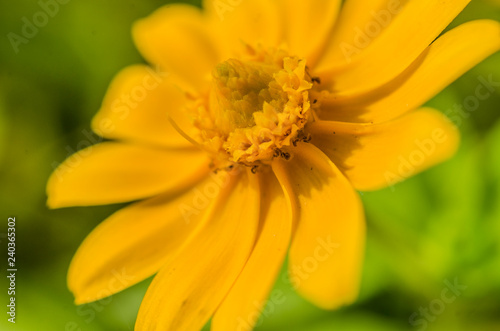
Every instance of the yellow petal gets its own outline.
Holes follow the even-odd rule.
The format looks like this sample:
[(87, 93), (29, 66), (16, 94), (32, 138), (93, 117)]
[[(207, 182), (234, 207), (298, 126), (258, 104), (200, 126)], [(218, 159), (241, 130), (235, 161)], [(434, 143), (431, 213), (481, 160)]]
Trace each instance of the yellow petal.
[(295, 220), (299, 223), (290, 249), (289, 270), (292, 283), (305, 298), (322, 308), (331, 309), (353, 302), (358, 294), (362, 262), (364, 251), (365, 229), (363, 211), (359, 198), (347, 180), (325, 154), (311, 144), (300, 144), (292, 150), (293, 156), (290, 162), (279, 160), (273, 161), (273, 169), (291, 202)]
[(298, 55), (307, 59), (307, 63), (309, 67), (313, 67), (320, 54), (327, 42), (337, 18), (341, 3), (339, 0), (331, 0), (327, 1), (323, 0), (295, 1), (285, 0), (278, 0), (278, 7), (285, 13), (285, 32), (290, 54)]
[[(142, 142), (149, 144), (171, 147), (193, 146), (173, 128), (169, 121), (168, 116), (179, 118), (178, 114), (184, 112), (186, 99), (185, 94), (171, 82), (168, 74), (156, 71), (149, 67), (142, 65), (137, 65), (126, 68), (116, 76), (109, 88), (100, 110), (93, 119), (92, 125), (94, 132), (106, 138)], [(187, 118), (180, 124), (183, 128), (188, 125)]]
[(136, 145), (116, 143), (101, 143), (78, 152), (71, 156), (56, 169), (48, 181), (47, 190), (49, 207), (54, 208), (73, 206), (82, 206), (108, 204), (126, 202), (150, 197), (161, 193), (176, 192), (190, 186), (208, 173), (209, 169), (207, 156), (202, 152), (195, 150), (182, 150), (154, 149)]
[(134, 204), (118, 211), (93, 230), (80, 246), (71, 263), (68, 275), (68, 286), (74, 294), (76, 303), (81, 304), (97, 300), (116, 293), (141, 281), (151, 276), (172, 259), (178, 250), (199, 224), (209, 204), (227, 182), (228, 175), (224, 171), (207, 178), (181, 196), (164, 195)]
[(279, 47), (283, 37), (283, 22), (284, 18), (280, 11), (283, 8), (279, 8), (274, 1), (264, 0), (233, 0), (229, 1), (221, 0), (203, 0), (203, 7), (214, 27), (219, 44), (223, 49), (224, 58), (233, 57), (247, 45), (254, 46), (261, 45), (265, 47)]
[(401, 0), (397, 1), (391, 0), (346, 0), (339, 15), (339, 19), (322, 57), (316, 69), (321, 71), (327, 68), (338, 67), (349, 63), (352, 61), (377, 38), (394, 19), (408, 1), (409, 0)]
[[(466, 23), (448, 32), (434, 42), (409, 69), (406, 73), (389, 84), (371, 94), (358, 98), (353, 99), (336, 96), (323, 102), (322, 119), (355, 122), (380, 122), (395, 118), (420, 106), (468, 70), (492, 54), (500, 50), (500, 23), (489, 20), (479, 20)], [(492, 86), (484, 84), (484, 79), (475, 91), (477, 98), (484, 99), (486, 94), (490, 93)]]
[(210, 207), (198, 230), (186, 243), (174, 260), (159, 272), (148, 289), (141, 306), (136, 324), (136, 330), (181, 331), (199, 331), (212, 315), (230, 289), (246, 263), (255, 242), (259, 218), (260, 193), (257, 178), (252, 175), (243, 174), (243, 176), (231, 178), (233, 182), (225, 188)]
[(374, 190), (392, 185), (445, 160), (451, 157), (455, 152), (459, 143), (459, 132), (444, 115), (432, 109), (422, 109), (391, 122), (374, 125), (321, 121), (312, 124), (309, 129), (313, 138), (312, 142), (322, 150), (344, 173), (357, 190)]
[(210, 27), (200, 9), (193, 6), (181, 4), (163, 6), (147, 18), (139, 21), (133, 26), (133, 34), (136, 45), (145, 58), (152, 63), (159, 65), (168, 72), (182, 79), (195, 90), (202, 88), (208, 83), (212, 68), (221, 60)]
[(367, 48), (360, 55), (357, 59), (347, 66), (343, 66), (341, 70), (333, 70), (325, 72), (318, 72), (318, 76), (332, 76), (332, 92), (348, 95), (358, 95), (379, 87), (393, 79), (404, 71), (432, 42), (463, 9), (471, 0), (420, 0), (408, 2), (381, 35)]
[[(261, 216), (262, 228), (256, 245), (245, 267), (227, 296), (218, 309), (212, 321), (212, 331), (221, 331), (232, 330), (251, 331), (255, 325), (264, 306), (267, 298), (280, 271), (290, 241), (292, 221), (290, 211), (280, 186), (273, 174), (264, 174), (261, 178), (261, 204)], [(281, 292), (272, 292), (270, 299), (274, 305), (280, 305), (284, 299)]]

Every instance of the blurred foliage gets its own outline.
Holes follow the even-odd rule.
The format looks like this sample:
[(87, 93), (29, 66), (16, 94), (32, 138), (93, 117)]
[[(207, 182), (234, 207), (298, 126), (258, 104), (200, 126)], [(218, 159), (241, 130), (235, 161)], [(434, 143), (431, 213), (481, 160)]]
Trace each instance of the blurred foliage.
[[(7, 217), (15, 216), (17, 221), (18, 312), (15, 330), (132, 330), (139, 305), (149, 280), (107, 299), (79, 307), (74, 306), (65, 281), (67, 267), (79, 244), (89, 232), (119, 206), (77, 208), (49, 211), (45, 205), (45, 183), (54, 166), (78, 148), (79, 141), (87, 139), (82, 130), (89, 130), (91, 118), (99, 107), (111, 79), (122, 67), (143, 61), (131, 41), (130, 28), (134, 21), (149, 14), (168, 1), (154, 0), (111, 0), (103, 2), (70, 1), (26, 44), (21, 44), (18, 53), (14, 52), (6, 35), (10, 32), (20, 33), (23, 17), (29, 17), (41, 9), (36, 1), (21, 0), (14, 3), (5, 1), (0, 2), (0, 142), (0, 213), (2, 220), (0, 236), (2, 250), (6, 251), (5, 235)], [(405, 182), (381, 191), (362, 194), (366, 209), (368, 225), (367, 255), (360, 298), (354, 305), (332, 312), (322, 311), (300, 298), (281, 277), (274, 290), (284, 294), (284, 303), (266, 309), (258, 330), (309, 330), (313, 331), (332, 330), (418, 330), (409, 323), (410, 316), (440, 297), (446, 280), (466, 285), (467, 289), (428, 325), (428, 330), (500, 330), (500, 91), (497, 91), (467, 118), (463, 118), (459, 128), (463, 135), (462, 147), (453, 159)], [(491, 75), (500, 81), (500, 54), (496, 54), (469, 72), (428, 103), (445, 112), (455, 104), (462, 104), (465, 97), (474, 93), (478, 77)], [(500, 7), (497, 0), (474, 0), (452, 25), (479, 18), (491, 18), (500, 21)], [(2, 304), (7, 286), (2, 260)], [(0, 330), (10, 330), (4, 315), (0, 321)]]

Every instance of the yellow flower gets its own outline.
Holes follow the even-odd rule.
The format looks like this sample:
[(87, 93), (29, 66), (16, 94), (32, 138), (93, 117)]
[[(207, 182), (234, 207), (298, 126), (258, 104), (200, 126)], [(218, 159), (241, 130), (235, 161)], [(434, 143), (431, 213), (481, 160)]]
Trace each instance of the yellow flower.
[(156, 274), (140, 308), (136, 330), (199, 330), (212, 318), (212, 330), (251, 330), (289, 251), (290, 286), (319, 307), (333, 309), (357, 299), (365, 236), (363, 209), (355, 190), (374, 190), (389, 186), (452, 156), (460, 140), (454, 126), (435, 110), (417, 108), (470, 68), (500, 48), (500, 25), (495, 21), (481, 20), (464, 24), (437, 38), (444, 28), (464, 9), (469, 0), (348, 0), (341, 9), (341, 0), (206, 0), (203, 11), (187, 5), (168, 5), (135, 25), (132, 34), (141, 53), (156, 69), (141, 64), (127, 68), (113, 80), (101, 109), (92, 122), (94, 131), (112, 142), (102, 142), (71, 157), (56, 170), (48, 182), (48, 203), (51, 208), (119, 203), (140, 200), (116, 212), (93, 231), (80, 247), (70, 266), (68, 282), (78, 304), (94, 301), (122, 290)]

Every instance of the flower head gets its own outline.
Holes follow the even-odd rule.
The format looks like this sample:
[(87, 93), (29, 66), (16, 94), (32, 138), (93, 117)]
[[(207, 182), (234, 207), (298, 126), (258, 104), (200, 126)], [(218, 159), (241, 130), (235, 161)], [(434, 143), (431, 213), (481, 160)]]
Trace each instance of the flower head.
[(157, 70), (141, 65), (126, 68), (115, 78), (93, 123), (94, 132), (113, 141), (92, 146), (69, 159), (56, 170), (48, 183), (49, 207), (98, 205), (140, 200), (113, 214), (91, 233), (74, 256), (67, 281), (79, 304), (93, 301), (122, 290), (155, 274), (141, 307), (136, 326), (137, 330), (199, 330), (212, 317), (212, 330), (250, 330), (256, 322), (252, 316), (262, 308), (288, 252), (290, 283), (301, 295), (322, 308), (332, 309), (355, 301), (358, 292), (365, 233), (363, 209), (355, 190), (373, 190), (391, 185), (450, 157), (458, 146), (458, 133), (451, 123), (437, 111), (420, 106), (471, 67), (500, 49), (500, 23), (487, 20), (469, 22), (436, 38), (469, 2), (465, 0), (372, 1), (362, 0), (334, 1), (246, 0), (240, 1), (206, 0), (203, 11), (187, 5), (167, 5), (134, 26), (134, 39), (141, 53)]

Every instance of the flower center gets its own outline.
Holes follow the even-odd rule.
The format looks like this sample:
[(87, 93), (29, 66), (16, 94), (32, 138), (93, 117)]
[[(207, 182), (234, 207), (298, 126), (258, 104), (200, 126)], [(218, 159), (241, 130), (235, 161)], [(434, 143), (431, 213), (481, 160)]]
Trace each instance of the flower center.
[(314, 86), (307, 72), (305, 60), (289, 56), (284, 51), (259, 52), (250, 48), (248, 58), (244, 60), (230, 59), (217, 65), (213, 70), (211, 88), (204, 98), (197, 100), (192, 108), (195, 112), (195, 125), (199, 130), (199, 140), (204, 147), (214, 154), (214, 167), (219, 168), (228, 167), (236, 163), (251, 166), (267, 164), (276, 156), (288, 156), (280, 149), (293, 143), (297, 138), (303, 136), (302, 129), (313, 116), (309, 99), (309, 90)]

